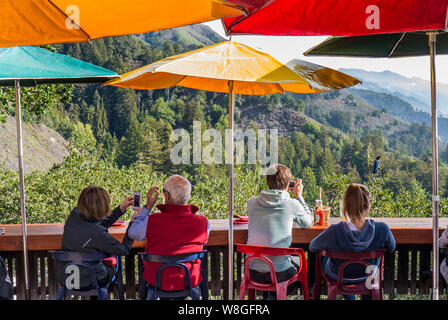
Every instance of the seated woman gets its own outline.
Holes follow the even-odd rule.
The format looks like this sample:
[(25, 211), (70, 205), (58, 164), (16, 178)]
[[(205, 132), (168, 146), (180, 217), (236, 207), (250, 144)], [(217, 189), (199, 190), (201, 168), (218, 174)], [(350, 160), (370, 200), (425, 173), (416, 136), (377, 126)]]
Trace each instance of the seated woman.
[[(267, 175), (267, 183), (270, 190), (262, 191), (259, 195), (249, 199), (247, 207), (248, 221), (248, 239), (247, 244), (260, 246), (281, 247), (285, 248), (290, 247), (292, 239), (292, 229), (294, 220), (300, 228), (307, 228), (313, 226), (313, 216), (310, 211), (302, 196), (303, 186), (298, 178), (293, 189), (296, 199), (292, 199), (288, 191), (292, 175), (290, 169), (283, 165), (279, 164), (274, 164), (268, 168)], [(278, 256), (269, 258), (273, 263), (278, 282), (286, 281), (297, 273), (299, 265), (299, 258), (296, 256)], [(268, 266), (264, 261), (257, 259), (249, 262), (250, 275), (253, 280), (263, 283), (271, 283), (271, 279)], [(289, 293), (298, 288), (293, 285), (288, 290)]]
[[(109, 227), (119, 219), (133, 203), (133, 197), (129, 197), (111, 213), (110, 208), (110, 197), (107, 191), (101, 187), (89, 186), (82, 191), (77, 202), (77, 206), (71, 212), (65, 224), (63, 233), (61, 249), (64, 251), (71, 251), (85, 253), (101, 252), (111, 256), (125, 256), (129, 254), (134, 240), (128, 238), (127, 231), (121, 243), (108, 232)], [(96, 272), (98, 283), (101, 286), (110, 282), (115, 273), (114, 267), (117, 262), (107, 260), (102, 262), (92, 263)], [(81, 278), (81, 290), (90, 287), (89, 278), (82, 275), (87, 274), (86, 270), (80, 270)], [(58, 268), (58, 277), (59, 283), (62, 283), (62, 268)], [(132, 226), (132, 221), (130, 221), (128, 228)]]
[[(395, 249), (395, 239), (389, 227), (384, 222), (376, 222), (371, 219), (367, 219), (371, 207), (369, 190), (366, 186), (359, 184), (350, 184), (344, 195), (342, 206), (342, 215), (348, 222), (342, 221), (337, 224), (331, 225), (318, 236), (310, 242), (309, 249), (313, 252), (324, 250), (352, 252), (361, 252), (385, 249), (391, 252)], [(365, 266), (360, 264), (353, 264), (344, 269), (344, 282), (358, 282), (363, 281), (367, 278)], [(324, 258), (322, 265), (322, 270), (331, 278), (337, 280), (338, 268), (343, 261), (337, 259), (330, 259)], [(369, 262), (375, 269), (379, 264), (381, 259), (373, 259)], [(354, 296), (346, 296), (345, 299), (354, 299)]]

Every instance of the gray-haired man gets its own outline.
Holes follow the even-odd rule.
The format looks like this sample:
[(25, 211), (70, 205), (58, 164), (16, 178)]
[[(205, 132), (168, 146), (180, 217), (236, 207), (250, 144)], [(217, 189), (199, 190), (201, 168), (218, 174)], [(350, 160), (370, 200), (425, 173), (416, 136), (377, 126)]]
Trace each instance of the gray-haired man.
[[(156, 205), (161, 213), (150, 214), (157, 200), (159, 187), (152, 187), (147, 194), (147, 203), (142, 208), (136, 212), (132, 226), (128, 230), (128, 236), (132, 239), (139, 241), (147, 240), (145, 253), (161, 255), (174, 255), (201, 251), (208, 240), (210, 225), (206, 217), (195, 214), (200, 209), (193, 205), (188, 205), (191, 193), (191, 183), (182, 176), (174, 175), (167, 180), (163, 188), (164, 204)], [(167, 291), (183, 290), (185, 285), (184, 272), (180, 270), (169, 268), (164, 271), (164, 278), (161, 289)], [(200, 273), (200, 260), (193, 262), (184, 262), (190, 270), (190, 279), (193, 289), (194, 300), (199, 298), (199, 290), (198, 286), (202, 279)], [(145, 281), (149, 284), (148, 299), (152, 298), (154, 290), (156, 273), (159, 263), (145, 261), (144, 276)]]

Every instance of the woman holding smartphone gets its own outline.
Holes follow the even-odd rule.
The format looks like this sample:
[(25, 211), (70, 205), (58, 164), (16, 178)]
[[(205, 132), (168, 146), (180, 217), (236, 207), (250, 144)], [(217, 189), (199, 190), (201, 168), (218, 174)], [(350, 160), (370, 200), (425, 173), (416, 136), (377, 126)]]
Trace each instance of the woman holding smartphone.
[[(77, 206), (71, 212), (65, 224), (61, 248), (65, 251), (71, 251), (85, 253), (101, 252), (111, 256), (125, 256), (129, 254), (134, 241), (128, 237), (127, 231), (121, 242), (114, 238), (108, 231), (109, 227), (119, 219), (133, 203), (133, 197), (127, 197), (122, 204), (117, 207), (111, 212), (110, 205), (110, 197), (107, 191), (103, 188), (95, 186), (89, 186), (82, 191), (77, 202)], [(108, 259), (102, 262), (92, 263), (95, 269), (99, 286), (104, 285), (110, 281), (115, 273), (115, 268), (116, 263), (115, 259)], [(81, 290), (85, 287), (90, 285), (89, 276), (86, 280), (81, 269)], [(62, 272), (58, 272), (58, 277), (60, 284), (62, 281)], [(128, 228), (132, 225), (134, 215), (129, 223)]]

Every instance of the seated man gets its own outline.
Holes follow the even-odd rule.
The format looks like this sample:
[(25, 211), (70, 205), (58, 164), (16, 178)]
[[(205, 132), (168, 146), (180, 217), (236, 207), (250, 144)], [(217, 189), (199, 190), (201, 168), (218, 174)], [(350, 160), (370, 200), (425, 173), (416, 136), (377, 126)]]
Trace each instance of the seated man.
[[(300, 228), (307, 228), (313, 225), (313, 216), (304, 200), (302, 196), (303, 186), (298, 178), (293, 189), (296, 199), (292, 199), (288, 191), (292, 175), (289, 168), (280, 164), (274, 164), (268, 168), (267, 175), (267, 182), (269, 190), (263, 191), (257, 196), (249, 199), (247, 207), (248, 221), (248, 239), (247, 244), (260, 246), (281, 247), (285, 248), (290, 247), (292, 240), (292, 229), (294, 220)], [(278, 282), (286, 281), (297, 273), (299, 265), (299, 258), (296, 256), (278, 256), (269, 258), (273, 263)], [(258, 260), (252, 260), (249, 265), (251, 278), (256, 281), (264, 283), (271, 283), (270, 275), (268, 266), (264, 261)], [(294, 287), (288, 288), (289, 293), (297, 289), (292, 285)]]
[[(156, 205), (161, 213), (150, 214), (158, 196), (158, 187), (152, 187), (147, 194), (147, 203), (135, 217), (134, 222), (128, 232), (129, 238), (139, 241), (147, 240), (146, 253), (158, 255), (176, 255), (186, 253), (201, 252), (208, 239), (209, 223), (206, 217), (196, 214), (200, 208), (193, 205), (187, 205), (191, 192), (191, 183), (183, 177), (178, 175), (173, 175), (166, 182), (163, 189), (164, 204)], [(176, 267), (169, 267), (163, 271), (162, 290), (167, 291), (183, 290), (185, 286), (184, 271)], [(190, 278), (194, 296), (193, 299), (199, 299), (199, 284), (202, 280), (200, 273), (200, 266), (201, 262), (199, 259), (193, 262), (185, 262), (190, 271)], [(144, 261), (144, 278), (150, 287), (148, 291), (148, 299), (152, 299), (152, 293), (156, 283), (156, 272), (161, 263), (150, 262)]]

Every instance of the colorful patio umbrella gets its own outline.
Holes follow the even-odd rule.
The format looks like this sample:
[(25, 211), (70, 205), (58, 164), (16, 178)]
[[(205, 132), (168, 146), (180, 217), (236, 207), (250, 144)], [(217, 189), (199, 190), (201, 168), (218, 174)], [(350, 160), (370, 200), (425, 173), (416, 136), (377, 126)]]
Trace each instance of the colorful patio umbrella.
[(117, 0), (2, 0), (0, 14), (0, 47), (4, 47), (90, 41), (97, 38), (130, 34), (144, 33), (186, 25), (199, 23), (242, 14), (242, 8), (225, 0), (186, 0), (182, 1), (170, 0), (134, 0), (130, 2)]
[(22, 137), (21, 110), (21, 101), (20, 90), (21, 86), (32, 86), (40, 84), (75, 83), (101, 83), (119, 76), (114, 72), (65, 55), (56, 53), (37, 47), (13, 47), (11, 48), (0, 48), (0, 86), (15, 86), (16, 96), (16, 112), (18, 156), (20, 191), (20, 201), (23, 236), (25, 285), (27, 300), (29, 297), (29, 272), (26, 219), (25, 194)]
[(438, 220), (439, 216), (438, 171), (438, 134), (437, 119), (435, 65), (435, 53), (448, 54), (448, 33), (444, 32), (414, 32), (412, 33), (401, 33), (374, 35), (351, 37), (331, 37), (313, 48), (304, 53), (304, 55), (319, 56), (373, 57), (389, 58), (398, 57), (406, 57), (428, 55), (430, 56), (431, 88), (432, 143), (433, 161), (432, 194), (433, 240), (433, 299), (437, 300), (439, 292), (439, 225)]
[(431, 1), (425, 0), (409, 0), (403, 1), (381, 0), (277, 0), (268, 2), (259, 0), (231, 0), (242, 4), (246, 3), (251, 9), (248, 16), (231, 17), (223, 19), (223, 24), (227, 35), (248, 35), (305, 36), (330, 35), (351, 36), (384, 33), (404, 32), (424, 30), (445, 30), (446, 23), (448, 0)]
[[(435, 111), (435, 90), (434, 57), (436, 46), (436, 34), (431, 31), (447, 30), (448, 0), (429, 1), (423, 0), (394, 1), (390, 0), (360, 0), (356, 1), (346, 0), (276, 0), (268, 4), (255, 0), (237, 0), (240, 4), (245, 3), (252, 6), (248, 16), (232, 17), (223, 19), (223, 24), (227, 34), (234, 35), (238, 34), (245, 35), (252, 34), (286, 36), (334, 35), (343, 36), (363, 36), (392, 33), (400, 33), (398, 42), (392, 47), (384, 43), (392, 40), (386, 35), (382, 43), (390, 52), (384, 56), (391, 57), (398, 54), (403, 33), (408, 37), (408, 32), (423, 31), (430, 31), (429, 40), (432, 52), (431, 56), (433, 123), (433, 152), (437, 151), (437, 121)], [(433, 259), (437, 264), (434, 268), (433, 285), (433, 298), (438, 299), (438, 242), (435, 239), (438, 230), (434, 229), (434, 252)], [(357, 45), (357, 52), (352, 52), (354, 56), (360, 56), (361, 51), (367, 54), (368, 50), (376, 47), (379, 38), (369, 38), (368, 43), (362, 51)], [(433, 194), (434, 204), (433, 215), (438, 215), (438, 195)], [(437, 171), (435, 162), (434, 166), (433, 193), (437, 184)], [(338, 49), (339, 55), (343, 55), (344, 49), (340, 46)], [(438, 225), (438, 219), (434, 218), (434, 228)], [(410, 55), (416, 54), (412, 49)], [(429, 48), (424, 44), (422, 48)], [(435, 154), (434, 162), (438, 154)]]
[(121, 87), (139, 89), (158, 89), (178, 86), (211, 91), (229, 93), (229, 126), (230, 132), (228, 153), (229, 165), (229, 197), (228, 201), (229, 219), (229, 299), (233, 299), (233, 173), (234, 109), (234, 94), (257, 95), (262, 95), (274, 93), (283, 93), (287, 91), (298, 93), (314, 93), (331, 91), (355, 85), (359, 80), (335, 70), (299, 60), (293, 60), (285, 66), (269, 55), (237, 42), (225, 41), (220, 43), (190, 52), (170, 57), (121, 75), (120, 79), (111, 80), (105, 84)]

